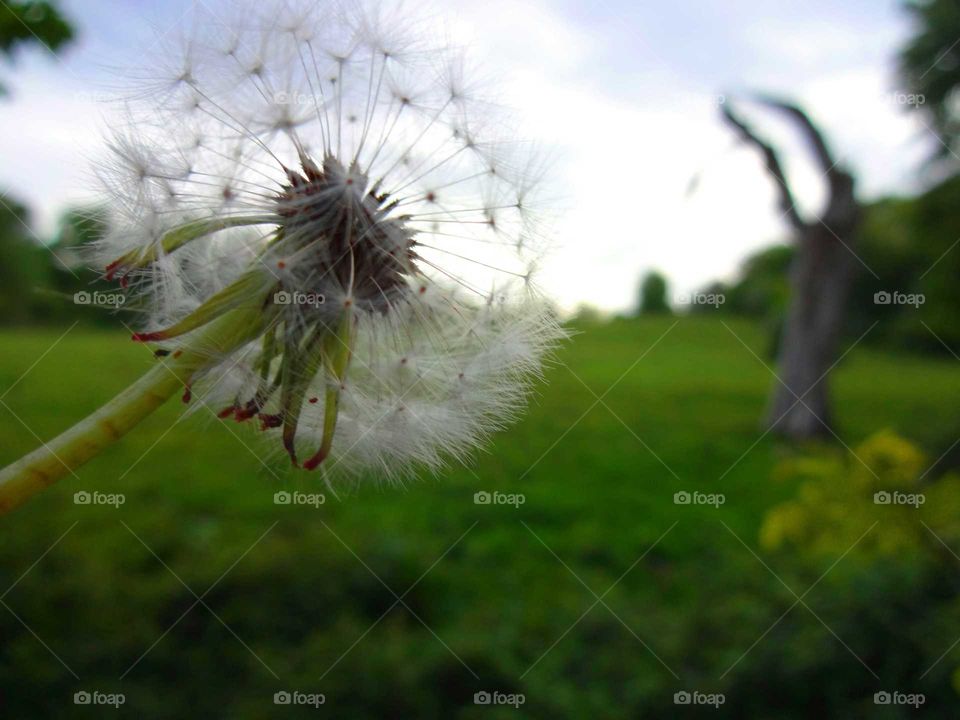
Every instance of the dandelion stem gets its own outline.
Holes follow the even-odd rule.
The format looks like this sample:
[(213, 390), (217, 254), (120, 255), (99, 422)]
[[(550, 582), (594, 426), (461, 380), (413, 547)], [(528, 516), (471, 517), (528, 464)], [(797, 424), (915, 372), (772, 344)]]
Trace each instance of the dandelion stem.
[(162, 404), (184, 384), (182, 378), (164, 366), (153, 368), (139, 380), (84, 420), (0, 472), (0, 513), (8, 512), (92, 458), (121, 437)]
[(231, 311), (198, 333), (190, 347), (168, 357), (92, 414), (41, 447), (0, 471), (0, 514), (6, 514), (69, 473), (76, 476), (76, 470), (122, 437), (182, 388), (189, 385), (197, 371), (206, 366), (220, 354), (229, 353), (262, 332), (265, 314), (257, 307), (247, 307)]

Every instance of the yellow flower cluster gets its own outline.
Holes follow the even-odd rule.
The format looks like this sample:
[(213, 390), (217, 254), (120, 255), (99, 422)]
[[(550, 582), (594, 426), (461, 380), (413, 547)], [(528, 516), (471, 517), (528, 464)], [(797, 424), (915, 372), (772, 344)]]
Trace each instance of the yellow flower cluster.
[(948, 509), (960, 505), (960, 476), (947, 476), (932, 482), (928, 476), (929, 460), (918, 447), (889, 430), (881, 430), (850, 451), (834, 450), (790, 458), (781, 462), (774, 472), (776, 479), (798, 485), (795, 498), (772, 508), (765, 517), (760, 530), (760, 545), (770, 551), (791, 547), (805, 554), (839, 556), (855, 547), (855, 554), (875, 559), (909, 551), (928, 555), (932, 549), (938, 553), (943, 547), (932, 533), (946, 541), (960, 537), (960, 524)]

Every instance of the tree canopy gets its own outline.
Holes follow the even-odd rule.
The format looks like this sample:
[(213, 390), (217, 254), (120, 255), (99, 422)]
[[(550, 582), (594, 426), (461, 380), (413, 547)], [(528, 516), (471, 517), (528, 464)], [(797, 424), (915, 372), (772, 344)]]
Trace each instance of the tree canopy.
[(960, 141), (960, 97), (956, 91), (960, 80), (960, 5), (954, 0), (911, 0), (906, 6), (915, 23), (916, 32), (900, 52), (900, 79), (904, 90), (917, 98), (916, 104), (927, 117), (932, 129), (940, 136), (942, 144), (938, 144), (937, 155), (944, 157), (957, 152)]
[[(52, 3), (44, 0), (9, 0), (0, 4), (0, 53), (12, 61), (21, 47), (40, 44), (53, 52), (68, 44), (76, 37), (74, 28)], [(5, 86), (0, 82), (0, 95), (7, 93)]]

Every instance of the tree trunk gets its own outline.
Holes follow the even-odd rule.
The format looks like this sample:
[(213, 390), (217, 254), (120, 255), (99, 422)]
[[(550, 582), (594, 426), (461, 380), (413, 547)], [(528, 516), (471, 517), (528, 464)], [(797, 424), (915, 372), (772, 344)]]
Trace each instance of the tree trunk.
[(767, 172), (777, 183), (781, 210), (794, 231), (797, 251), (790, 273), (790, 303), (780, 343), (778, 381), (773, 392), (767, 422), (768, 428), (792, 439), (799, 440), (833, 434), (828, 375), (836, 362), (838, 345), (844, 325), (846, 296), (856, 269), (853, 249), (860, 219), (860, 207), (855, 197), (853, 176), (838, 167), (838, 162), (833, 159), (819, 130), (798, 106), (768, 98), (758, 98), (762, 104), (784, 113), (798, 123), (812, 149), (828, 184), (829, 200), (824, 215), (807, 222), (800, 216), (776, 151), (757, 136), (747, 124), (736, 115), (728, 103), (721, 107), (722, 115), (743, 141), (761, 150)]
[(810, 227), (805, 237), (799, 242), (790, 277), (791, 299), (779, 350), (779, 379), (774, 390), (767, 423), (772, 430), (789, 437), (799, 439), (830, 435), (833, 421), (828, 391), (827, 376), (837, 356), (837, 345), (842, 331), (847, 291), (853, 274), (855, 260), (848, 249), (821, 224)]

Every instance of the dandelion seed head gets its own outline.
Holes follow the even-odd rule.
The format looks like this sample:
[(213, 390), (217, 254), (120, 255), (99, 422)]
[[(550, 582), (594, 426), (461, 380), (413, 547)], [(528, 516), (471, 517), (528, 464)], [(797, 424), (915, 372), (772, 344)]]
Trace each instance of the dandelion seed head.
[(487, 97), (462, 52), (432, 38), (402, 3), (282, 2), (246, 6), (236, 19), (204, 13), (187, 37), (163, 49), (163, 59), (135, 78), (125, 122), (113, 135), (99, 173), (111, 201), (113, 229), (98, 248), (109, 278), (118, 278), (152, 310), (141, 339), (176, 348), (203, 343), (202, 329), (227, 312), (252, 305), (262, 309), (262, 326), (228, 351), (210, 349), (211, 360), (192, 383), (192, 398), (242, 422), (258, 417), (266, 433), (279, 433), (292, 462), (338, 474), (401, 477), (417, 466), (439, 467), (447, 457), (460, 459), (516, 418), (551, 347), (563, 336), (551, 312), (534, 287), (534, 267), (547, 246), (538, 193), (544, 173), (536, 152), (516, 138), (505, 113)]

